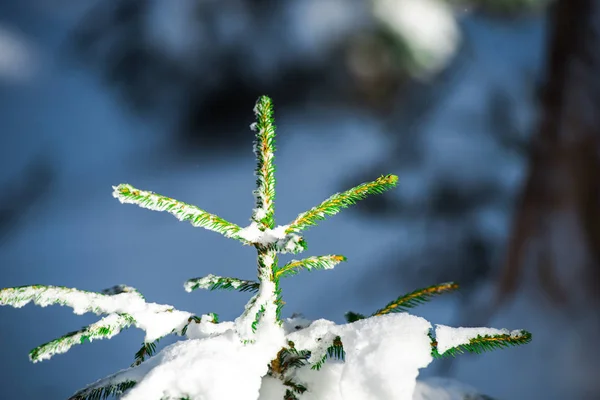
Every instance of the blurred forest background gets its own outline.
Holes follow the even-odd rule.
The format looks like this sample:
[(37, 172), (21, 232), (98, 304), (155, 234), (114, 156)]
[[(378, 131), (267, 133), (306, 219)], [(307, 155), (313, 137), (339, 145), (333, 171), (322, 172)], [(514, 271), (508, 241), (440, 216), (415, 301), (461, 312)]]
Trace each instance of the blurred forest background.
[[(213, 273), (252, 278), (256, 268), (250, 251), (215, 234), (178, 223), (173, 217), (121, 204), (111, 197), (111, 186), (124, 182), (194, 204), (244, 226), (253, 205), (252, 106), (260, 94), (273, 96), (278, 128), (276, 219), (280, 225), (334, 193), (389, 172), (400, 176), (399, 188), (347, 210), (307, 232), (308, 254), (345, 254), (349, 261), (332, 271), (302, 274), (283, 283), (285, 312), (342, 322), (345, 311), (370, 312), (408, 290), (452, 280), (462, 285), (460, 293), (439, 298), (413, 312), (439, 324), (523, 328), (534, 333), (531, 345), (433, 364), (421, 376), (451, 376), (497, 399), (600, 399), (600, 348), (595, 341), (600, 333), (600, 1), (587, 0), (0, 0), (0, 288), (38, 283), (98, 291), (122, 282), (137, 288), (150, 300), (197, 313), (217, 312), (224, 321), (240, 314), (248, 296), (235, 293), (185, 293), (182, 284), (186, 279)], [(69, 309), (29, 307), (19, 310), (0, 308), (0, 339), (4, 359), (0, 382), (0, 399), (64, 399), (79, 388), (130, 364), (143, 336), (140, 331), (127, 331), (109, 341), (89, 343), (37, 365), (26, 359), (30, 349), (94, 321), (93, 316), (75, 316)]]

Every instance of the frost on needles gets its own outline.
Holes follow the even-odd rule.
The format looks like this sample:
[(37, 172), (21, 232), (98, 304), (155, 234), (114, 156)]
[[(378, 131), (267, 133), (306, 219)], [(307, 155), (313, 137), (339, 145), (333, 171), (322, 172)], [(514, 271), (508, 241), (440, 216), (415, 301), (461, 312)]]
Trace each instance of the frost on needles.
[[(312, 256), (279, 265), (278, 254), (303, 252), (308, 247), (299, 233), (372, 194), (379, 194), (395, 186), (398, 178), (393, 175), (386, 175), (330, 197), (285, 225), (275, 226), (274, 213), (275, 185), (275, 129), (271, 99), (262, 95), (254, 108), (257, 120), (251, 127), (255, 131), (254, 152), (257, 157), (255, 203), (249, 226), (243, 228), (195, 206), (126, 184), (115, 186), (113, 196), (123, 203), (129, 203), (153, 210), (167, 212), (179, 219), (239, 241), (257, 249), (257, 281), (212, 275), (190, 279), (184, 285), (185, 291), (225, 289), (253, 293), (242, 314), (234, 321), (220, 322), (214, 312), (198, 316), (167, 305), (150, 303), (134, 288), (122, 285), (98, 293), (56, 286), (37, 285), (0, 289), (0, 304), (21, 307), (31, 302), (43, 307), (54, 304), (71, 307), (77, 315), (89, 312), (104, 316), (99, 321), (37, 347), (30, 352), (30, 360), (37, 362), (67, 351), (73, 346), (98, 339), (108, 339), (132, 325), (146, 332), (144, 344), (135, 354), (131, 365), (76, 392), (70, 400), (104, 399), (112, 396), (128, 400), (162, 400), (166, 399), (211, 400), (233, 399), (242, 400), (315, 400), (412, 399), (418, 373), (435, 358), (466, 352), (477, 352), (527, 343), (532, 338), (529, 332), (476, 328), (454, 328), (438, 325), (434, 330), (428, 320), (406, 313), (409, 309), (438, 295), (458, 289), (455, 283), (445, 283), (417, 290), (399, 297), (368, 316), (354, 312), (346, 313), (347, 324), (339, 325), (327, 320), (308, 321), (297, 317), (282, 319), (281, 312), (283, 304), (279, 281), (305, 270), (331, 269), (346, 259), (343, 255)], [(185, 338), (156, 352), (156, 342), (170, 333)]]

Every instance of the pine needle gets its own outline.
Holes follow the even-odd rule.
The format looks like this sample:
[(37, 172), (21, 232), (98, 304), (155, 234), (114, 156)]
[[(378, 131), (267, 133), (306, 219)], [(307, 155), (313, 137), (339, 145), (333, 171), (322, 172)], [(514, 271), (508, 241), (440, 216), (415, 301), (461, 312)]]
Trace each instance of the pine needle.
[(142, 347), (136, 352), (135, 357), (135, 361), (131, 364), (131, 368), (140, 365), (148, 356), (148, 358), (155, 354), (156, 350), (156, 346), (160, 340), (160, 338), (153, 342), (147, 343), (142, 343)]
[[(42, 285), (29, 285), (27, 286), (5, 288), (0, 290), (0, 305), (9, 305), (16, 308), (22, 307), (32, 301), (37, 305), (43, 307), (51, 305), (58, 305), (72, 307), (76, 313), (88, 312), (92, 312), (96, 314), (105, 314), (107, 313), (101, 305), (103, 300), (116, 294), (107, 289), (107, 294), (99, 293), (60, 286)], [(143, 299), (143, 297), (136, 289), (124, 286), (119, 286), (120, 292), (117, 294), (126, 293), (131, 294)]]
[(322, 270), (327, 269), (333, 269), (335, 265), (347, 260), (343, 255), (326, 255), (324, 256), (309, 257), (301, 260), (293, 260), (289, 262), (275, 271), (275, 278), (281, 278), (296, 275), (301, 269), (305, 269), (309, 271), (316, 269)]
[(256, 132), (254, 146), (254, 151), (257, 161), (257, 165), (255, 172), (257, 189), (254, 191), (256, 203), (256, 207), (253, 212), (252, 219), (263, 229), (272, 229), (274, 225), (275, 174), (274, 158), (275, 144), (275, 128), (273, 116), (273, 107), (272, 100), (266, 96), (261, 96), (258, 100), (254, 109), (257, 121), (252, 127)]
[(436, 358), (440, 358), (448, 356), (454, 357), (459, 354), (467, 352), (479, 354), (486, 351), (491, 351), (529, 343), (531, 341), (532, 337), (531, 333), (522, 329), (518, 334), (481, 335), (474, 338), (470, 339), (469, 343), (450, 348), (442, 354), (439, 353), (437, 347), (437, 342), (430, 333), (430, 337), (432, 342), (432, 355)]
[(95, 323), (76, 331), (70, 333), (37, 347), (29, 352), (29, 358), (33, 363), (50, 358), (56, 354), (64, 353), (68, 351), (72, 346), (99, 339), (109, 339), (135, 323), (134, 318), (126, 314), (111, 314)]
[(362, 314), (357, 313), (350, 311), (346, 313), (345, 314), (345, 318), (348, 323), (352, 323), (362, 319), (366, 318), (366, 316)]
[(207, 212), (195, 206), (149, 191), (140, 190), (128, 184), (121, 184), (113, 188), (113, 197), (117, 198), (121, 203), (135, 204), (143, 208), (158, 211), (165, 211), (173, 215), (181, 221), (188, 221), (194, 226), (220, 233), (226, 237), (236, 239), (248, 244), (245, 240), (236, 235), (242, 228), (215, 215)]
[(390, 313), (405, 312), (409, 309), (415, 307), (428, 301), (433, 297), (442, 294), (458, 289), (458, 284), (451, 282), (449, 282), (413, 291), (413, 292), (404, 295), (389, 303), (383, 308), (372, 314), (372, 316), (378, 316)]
[(255, 281), (238, 279), (239, 278), (223, 277), (210, 274), (204, 277), (190, 279), (184, 283), (184, 287), (187, 292), (190, 292), (197, 289), (218, 290), (236, 290), (242, 292), (257, 292), (259, 288), (259, 283)]
[(345, 362), (345, 351), (340, 336), (336, 336), (333, 340), (332, 345), (327, 348), (326, 352), (319, 361), (312, 366), (311, 367), (312, 370), (320, 370), (328, 358), (333, 359), (337, 359)]
[(295, 220), (290, 223), (285, 233), (298, 232), (315, 225), (320, 220), (324, 220), (326, 215), (332, 216), (340, 212), (342, 208), (346, 208), (350, 206), (372, 194), (379, 194), (396, 186), (399, 177), (393, 175), (385, 175), (372, 182), (364, 183), (344, 192), (335, 194), (324, 201), (319, 205), (305, 212), (298, 215)]
[(132, 380), (129, 380), (113, 385), (112, 384), (104, 386), (83, 389), (77, 392), (67, 400), (96, 400), (107, 399), (112, 396), (118, 396), (122, 395), (125, 391), (131, 388), (136, 385), (136, 382)]

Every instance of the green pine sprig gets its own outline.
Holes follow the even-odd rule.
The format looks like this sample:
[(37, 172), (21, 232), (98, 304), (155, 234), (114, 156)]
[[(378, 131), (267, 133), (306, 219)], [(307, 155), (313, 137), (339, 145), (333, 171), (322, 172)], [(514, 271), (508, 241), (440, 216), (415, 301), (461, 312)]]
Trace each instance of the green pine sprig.
[(253, 212), (252, 220), (256, 222), (261, 230), (274, 228), (274, 213), (275, 185), (276, 181), (275, 176), (274, 156), (275, 148), (275, 127), (273, 116), (273, 107), (272, 100), (266, 96), (261, 96), (258, 100), (254, 109), (257, 121), (252, 127), (256, 132), (254, 146), (254, 151), (257, 161), (257, 165), (255, 172), (257, 189), (254, 191), (256, 203), (256, 207)]
[(108, 384), (104, 386), (97, 387), (95, 386), (88, 388), (83, 389), (77, 392), (67, 400), (96, 400), (107, 399), (112, 396), (115, 397), (120, 396), (126, 391), (131, 388), (135, 386), (137, 382), (132, 380), (128, 380), (115, 384)]
[(318, 362), (311, 366), (311, 370), (320, 370), (324, 364), (327, 359), (335, 359), (345, 361), (345, 356), (346, 354), (340, 336), (336, 336), (333, 340), (331, 345), (327, 349), (325, 353)]
[(236, 290), (242, 292), (257, 292), (259, 288), (259, 283), (255, 281), (238, 279), (239, 278), (223, 277), (210, 274), (204, 277), (190, 279), (184, 283), (185, 291), (190, 292), (197, 289), (218, 290)]
[(317, 224), (317, 221), (325, 219), (325, 216), (332, 216), (340, 212), (342, 208), (346, 208), (350, 206), (372, 194), (380, 194), (396, 186), (399, 177), (393, 175), (384, 175), (371, 182), (361, 184), (344, 192), (335, 194), (324, 201), (319, 205), (305, 212), (300, 214), (291, 222), (286, 230), (286, 233), (299, 232)]
[(128, 184), (121, 184), (114, 187), (113, 196), (123, 203), (134, 204), (147, 209), (158, 211), (165, 211), (173, 215), (181, 221), (188, 221), (195, 227), (199, 227), (219, 233), (229, 238), (233, 238), (241, 241), (245, 244), (249, 244), (246, 240), (236, 235), (242, 228), (215, 215), (207, 212), (193, 205), (189, 204), (149, 191), (140, 190)]
[(351, 311), (349, 311), (345, 313), (345, 318), (348, 323), (352, 323), (359, 320), (367, 318), (366, 317), (366, 316), (362, 314), (353, 312)]
[[(384, 307), (375, 312), (370, 316), (379, 316), (391, 313), (406, 312), (410, 309), (425, 303), (435, 296), (457, 290), (459, 286), (453, 282), (448, 282), (416, 290), (412, 292), (399, 297), (389, 303)], [(346, 322), (351, 323), (366, 318), (365, 315), (350, 311), (345, 314)]]
[(263, 303), (255, 314), (255, 317), (251, 325), (252, 332), (256, 332), (262, 316), (263, 316), (266, 310), (265, 305)]
[(288, 341), (288, 347), (283, 347), (277, 354), (276, 358), (272, 360), (269, 366), (269, 371), (272, 376), (281, 377), (285, 375), (290, 368), (300, 368), (308, 364), (308, 359), (310, 358), (311, 352), (307, 350), (297, 350), (293, 341)]
[(157, 345), (160, 340), (160, 338), (152, 342), (146, 343), (142, 343), (142, 347), (135, 353), (135, 361), (131, 364), (131, 368), (137, 366), (144, 362), (146, 358), (150, 358), (155, 354)]
[(309, 271), (316, 269), (322, 270), (327, 269), (331, 269), (339, 263), (348, 260), (343, 255), (326, 255), (324, 256), (318, 256), (310, 257), (300, 260), (293, 260), (287, 263), (275, 271), (275, 278), (281, 278), (296, 275), (300, 270), (305, 269)]
[(531, 333), (525, 330), (521, 330), (516, 333), (512, 333), (492, 335), (478, 335), (477, 337), (470, 339), (469, 343), (453, 347), (440, 354), (438, 350), (438, 342), (430, 333), (429, 336), (431, 341), (432, 355), (435, 358), (440, 358), (450, 356), (454, 357), (459, 354), (462, 354), (466, 352), (479, 354), (486, 351), (491, 351), (529, 343), (531, 341), (532, 337)]
[(307, 387), (301, 384), (299, 384), (291, 380), (292, 379), (286, 379), (283, 384), (286, 386), (290, 387), (292, 391), (296, 393), (301, 394), (307, 391)]
[(76, 331), (67, 334), (59, 338), (39, 346), (30, 351), (29, 356), (30, 360), (35, 363), (42, 360), (49, 359), (56, 354), (64, 353), (68, 351), (72, 346), (99, 339), (109, 339), (136, 322), (130, 315), (124, 314), (111, 314), (95, 323)]
[(448, 282), (416, 290), (400, 297), (389, 303), (383, 308), (372, 314), (372, 316), (377, 316), (399, 312), (405, 312), (409, 309), (425, 303), (435, 296), (459, 289), (457, 284), (453, 282)]

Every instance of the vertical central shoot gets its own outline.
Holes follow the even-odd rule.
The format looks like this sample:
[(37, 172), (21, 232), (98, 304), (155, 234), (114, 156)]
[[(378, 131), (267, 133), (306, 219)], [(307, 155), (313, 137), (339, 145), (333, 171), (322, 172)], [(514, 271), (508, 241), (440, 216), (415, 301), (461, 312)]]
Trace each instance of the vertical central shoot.
[[(273, 116), (273, 107), (272, 100), (266, 96), (261, 96), (258, 100), (254, 109), (256, 121), (251, 127), (256, 133), (253, 148), (257, 163), (255, 172), (256, 180), (256, 188), (254, 192), (255, 200), (255, 206), (251, 218), (253, 222), (257, 224), (259, 230), (263, 232), (268, 229), (273, 229), (275, 225), (274, 216), (275, 186), (275, 167), (274, 163), (275, 141), (275, 127)], [(277, 250), (272, 246), (264, 246), (256, 244), (258, 255), (258, 276), (261, 285), (265, 290), (267, 285), (275, 291), (276, 320), (280, 323), (280, 310), (282, 306), (278, 279), (274, 273), (277, 267)], [(269, 303), (266, 307), (271, 308)]]

